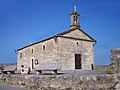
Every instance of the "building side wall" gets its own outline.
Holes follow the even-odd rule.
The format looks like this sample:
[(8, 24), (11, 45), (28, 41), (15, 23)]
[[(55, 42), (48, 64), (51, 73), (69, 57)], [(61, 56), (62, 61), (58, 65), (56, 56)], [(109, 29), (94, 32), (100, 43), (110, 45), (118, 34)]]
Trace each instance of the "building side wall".
[[(37, 59), (39, 64), (40, 63), (50, 63), (57, 62), (59, 60), (58, 51), (58, 43), (55, 42), (54, 38), (34, 45), (32, 46), (30, 46), (26, 48), (25, 48), (22, 50), (18, 51), (18, 62), (17, 66), (19, 71), (21, 69), (21, 65), (24, 65), (25, 69), (28, 69), (30, 67), (31, 70), (32, 68), (32, 58), (35, 64), (35, 60)], [(45, 45), (45, 50), (43, 50), (43, 45)], [(20, 53), (22, 53), (22, 58), (20, 58)], [(39, 66), (34, 64), (34, 68), (38, 67), (36, 66)], [(32, 50), (33, 48), (33, 52), (32, 54)]]

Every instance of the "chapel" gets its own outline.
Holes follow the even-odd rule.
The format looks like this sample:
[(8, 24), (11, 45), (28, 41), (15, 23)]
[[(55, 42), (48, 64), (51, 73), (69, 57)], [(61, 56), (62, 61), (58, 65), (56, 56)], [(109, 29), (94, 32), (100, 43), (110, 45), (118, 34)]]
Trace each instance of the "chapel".
[(29, 45), (23, 47), (17, 50), (18, 51), (17, 58), (17, 70), (20, 70), (22, 74), (28, 72), (28, 68), (31, 70), (33, 70), (37, 68), (39, 64), (46, 63), (61, 63), (62, 65), (61, 70), (74, 70), (78, 69), (85, 70), (93, 70), (94, 68), (94, 45), (96, 41), (96, 40), (89, 35), (84, 31), (81, 29), (80, 25), (80, 21), (79, 19), (80, 15), (76, 10), (76, 8), (75, 8), (70, 15), (70, 26), (69, 30), (66, 30), (62, 32), (45, 39)]

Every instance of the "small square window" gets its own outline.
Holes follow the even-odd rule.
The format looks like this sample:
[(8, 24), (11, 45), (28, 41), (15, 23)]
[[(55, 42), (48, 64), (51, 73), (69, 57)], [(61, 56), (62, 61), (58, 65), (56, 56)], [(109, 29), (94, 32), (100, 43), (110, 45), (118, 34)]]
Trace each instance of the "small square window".
[(20, 53), (20, 58), (22, 58), (22, 53)]
[(46, 46), (44, 44), (43, 46), (43, 50), (46, 50)]
[(32, 53), (34, 53), (34, 49), (32, 49)]

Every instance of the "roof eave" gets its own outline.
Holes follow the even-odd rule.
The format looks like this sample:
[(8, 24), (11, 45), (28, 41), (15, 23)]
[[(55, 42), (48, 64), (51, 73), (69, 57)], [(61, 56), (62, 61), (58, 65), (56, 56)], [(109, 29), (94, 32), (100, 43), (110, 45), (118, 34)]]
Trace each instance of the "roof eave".
[(46, 39), (44, 39), (42, 40), (29, 45), (25, 46), (21, 48), (17, 49), (17, 51), (19, 51), (30, 46), (40, 43), (53, 38), (54, 37), (56, 36), (51, 36), (53, 37), (50, 37)]
[(43, 40), (37, 42), (26, 46), (16, 50), (19, 51), (30, 46), (40, 43), (53, 38), (56, 37), (61, 36), (59, 35), (63, 35), (70, 32), (75, 30), (78, 29), (90, 38), (93, 42), (97, 42), (95, 39), (90, 36), (80, 28), (76, 27), (77, 28), (70, 29), (63, 32), (57, 34), (53, 36)]

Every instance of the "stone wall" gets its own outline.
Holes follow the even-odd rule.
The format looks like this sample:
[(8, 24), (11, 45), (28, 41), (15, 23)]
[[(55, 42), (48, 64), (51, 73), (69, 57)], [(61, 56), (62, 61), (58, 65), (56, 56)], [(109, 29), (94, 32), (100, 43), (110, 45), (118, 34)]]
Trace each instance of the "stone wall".
[(84, 76), (74, 75), (41, 75), (37, 76), (33, 75), (3, 75), (5, 76), (0, 75), (0, 82), (4, 82), (9, 84), (22, 86), (36, 90), (120, 90), (120, 75), (110, 75), (106, 74), (108, 75), (89, 75), (85, 76), (84, 74)]
[(110, 55), (110, 59), (111, 61), (110, 65), (107, 65), (95, 66), (95, 70), (106, 70), (108, 74), (112, 74), (119, 73), (120, 71), (120, 48), (115, 48), (117, 49), (111, 49)]
[(113, 71), (117, 73), (120, 71), (120, 48), (116, 48), (118, 49), (111, 49), (111, 56), (110, 54), (111, 62), (111, 69), (115, 70)]
[(0, 70), (2, 70), (6, 67), (5, 66), (13, 65), (17, 65), (14, 63), (12, 64), (0, 64)]
[(98, 70), (107, 70), (108, 71), (110, 69), (111, 65), (101, 65), (99, 66), (95, 66), (95, 68), (93, 69)]

